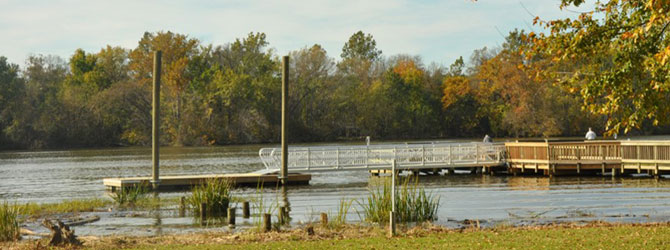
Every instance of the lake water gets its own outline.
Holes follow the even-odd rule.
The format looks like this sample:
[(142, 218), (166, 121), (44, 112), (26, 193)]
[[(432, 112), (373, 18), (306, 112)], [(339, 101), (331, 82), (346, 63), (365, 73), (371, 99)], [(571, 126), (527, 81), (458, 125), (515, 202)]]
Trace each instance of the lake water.
[[(524, 224), (563, 221), (587, 221), (598, 220), (628, 222), (670, 221), (670, 180), (639, 177), (614, 178), (608, 177), (558, 177), (526, 176), (522, 177), (504, 176), (471, 175), (463, 174), (436, 176), (421, 176), (420, 181), (422, 186), (440, 198), (440, 203), (437, 224), (453, 227), (462, 226), (462, 220), (480, 220), (483, 225), (493, 225), (501, 223)], [(108, 197), (102, 182), (102, 178), (115, 177), (149, 176), (151, 172), (150, 148), (112, 148), (108, 149), (17, 152), (0, 152), (0, 200), (22, 203), (27, 202), (49, 203), (72, 199)], [(336, 213), (341, 199), (355, 200), (347, 219), (353, 222), (360, 221), (358, 203), (363, 201), (372, 183), (378, 183), (380, 178), (371, 176), (364, 171), (314, 173), (309, 186), (289, 187), (285, 196), (273, 188), (265, 188), (262, 195), (268, 204), (288, 199), (293, 225), (317, 220), (321, 212)], [(161, 175), (229, 173), (241, 173), (265, 169), (258, 156), (258, 150), (269, 145), (246, 145), (244, 146), (165, 148), (161, 149)], [(179, 217), (176, 207), (169, 207), (154, 211), (115, 210), (91, 213), (101, 216), (101, 221), (76, 227), (77, 235), (142, 234), (149, 235), (167, 233), (178, 233), (208, 230), (228, 230), (216, 225), (208, 228), (199, 227), (191, 216)], [(251, 198), (257, 195), (256, 188), (241, 188), (234, 191), (235, 196)], [(238, 217), (239, 228), (250, 227), (254, 220), (244, 220)], [(162, 193), (161, 197), (187, 196), (187, 192)], [(39, 232), (46, 230), (35, 223), (23, 225)]]

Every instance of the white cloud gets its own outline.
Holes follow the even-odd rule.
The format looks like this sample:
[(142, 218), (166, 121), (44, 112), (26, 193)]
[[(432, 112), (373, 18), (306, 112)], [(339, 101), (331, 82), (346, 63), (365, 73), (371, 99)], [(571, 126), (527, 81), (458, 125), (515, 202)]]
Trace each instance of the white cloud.
[[(28, 54), (54, 54), (67, 59), (77, 47), (96, 52), (107, 44), (129, 48), (134, 48), (144, 31), (170, 30), (200, 39), (205, 43), (223, 44), (228, 43), (253, 31), (265, 32), (271, 45), (281, 54), (317, 43), (323, 45), (332, 57), (338, 58), (342, 47), (350, 35), (359, 30), (372, 34), (377, 41), (378, 46), (387, 55), (402, 53), (421, 55), (427, 63), (434, 62), (448, 64), (460, 55), (467, 58), (473, 49), (499, 45), (503, 40), (496, 27), (504, 34), (515, 28), (527, 29), (533, 19), (518, 1), (483, 1), (474, 2), (466, 0), (436, 1), (408, 1), (403, 0), (375, 1), (345, 0), (313, 1), (304, 0), (286, 1), (144, 1), (122, 0), (113, 1), (59, 0), (13, 1), (4, 1), (0, 10), (0, 55), (8, 57), (11, 62), (22, 64)], [(558, 0), (522, 0), (523, 5), (533, 14), (549, 18), (564, 17), (575, 13), (558, 11)]]

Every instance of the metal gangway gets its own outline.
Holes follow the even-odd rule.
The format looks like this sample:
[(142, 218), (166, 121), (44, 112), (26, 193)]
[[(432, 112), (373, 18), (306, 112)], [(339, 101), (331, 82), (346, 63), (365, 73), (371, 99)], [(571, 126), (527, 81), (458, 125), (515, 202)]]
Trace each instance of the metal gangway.
[[(355, 146), (323, 146), (301, 147), (289, 147), (288, 162), (289, 172), (343, 171), (352, 170), (382, 170), (391, 169), (391, 162), (395, 159), (397, 168), (407, 170), (489, 166), (498, 166), (504, 164), (504, 154), (505, 146), (501, 143), (458, 143), (439, 142), (435, 143), (409, 144), (386, 144)], [(259, 172), (271, 173), (279, 171), (281, 164), (281, 148), (261, 148), (258, 154), (267, 169)]]

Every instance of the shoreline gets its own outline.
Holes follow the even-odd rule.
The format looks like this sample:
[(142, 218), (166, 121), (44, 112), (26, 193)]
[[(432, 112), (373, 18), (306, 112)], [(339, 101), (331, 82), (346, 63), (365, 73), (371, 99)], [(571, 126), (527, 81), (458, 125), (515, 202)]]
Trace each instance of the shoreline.
[[(403, 249), (416, 247), (431, 248), (445, 247), (456, 248), (525, 248), (530, 247), (569, 248), (598, 248), (609, 249), (619, 247), (623, 244), (627, 247), (639, 246), (643, 248), (661, 248), (670, 246), (665, 237), (670, 233), (670, 222), (638, 223), (619, 223), (592, 222), (584, 224), (567, 223), (527, 226), (500, 226), (489, 228), (479, 228), (474, 225), (466, 228), (452, 229), (428, 223), (421, 224), (411, 227), (404, 225), (398, 226), (398, 235), (391, 239), (387, 238), (386, 227), (352, 224), (325, 227), (317, 224), (292, 229), (262, 233), (252, 230), (237, 233), (215, 232), (155, 236), (110, 236), (100, 237), (92, 236), (78, 237), (83, 243), (83, 249), (111, 249), (128, 248), (132, 249), (177, 248), (203, 249), (222, 248), (289, 248), (301, 248), (308, 249), (316, 247), (354, 248), (394, 248)], [(0, 249), (31, 249), (46, 245), (47, 239), (27, 239), (21, 241), (0, 243)], [(305, 228), (313, 227), (313, 236)], [(528, 238), (535, 239), (530, 242)]]

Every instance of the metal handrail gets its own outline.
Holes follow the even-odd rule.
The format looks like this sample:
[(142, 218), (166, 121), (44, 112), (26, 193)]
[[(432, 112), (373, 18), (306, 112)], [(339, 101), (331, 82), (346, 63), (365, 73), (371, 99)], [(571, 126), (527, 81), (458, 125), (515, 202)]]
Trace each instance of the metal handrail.
[[(497, 165), (502, 165), (505, 147), (503, 143), (433, 143), (429, 144), (388, 144), (364, 146), (326, 146), (304, 147), (289, 147), (289, 156), (288, 169), (294, 171), (324, 171), (347, 170), (369, 170), (390, 169), (392, 160), (397, 161), (397, 167), (401, 169), (428, 169), (442, 167), (447, 167)], [(281, 148), (262, 148), (258, 151), (262, 162), (268, 170), (280, 168), (281, 160)]]

